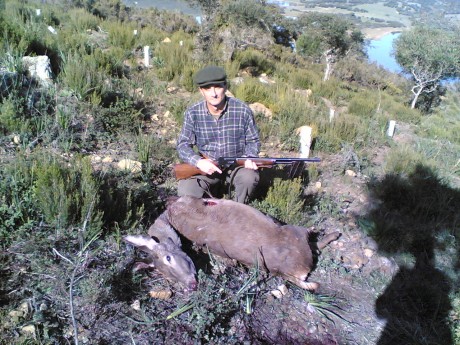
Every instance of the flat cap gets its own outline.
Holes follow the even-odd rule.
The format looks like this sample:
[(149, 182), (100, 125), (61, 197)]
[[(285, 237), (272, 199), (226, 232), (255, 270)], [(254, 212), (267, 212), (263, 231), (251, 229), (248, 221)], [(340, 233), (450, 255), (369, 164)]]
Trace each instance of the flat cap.
[(207, 66), (196, 73), (194, 77), (194, 82), (200, 87), (216, 84), (225, 83), (227, 77), (225, 72), (223, 68), (216, 66)]

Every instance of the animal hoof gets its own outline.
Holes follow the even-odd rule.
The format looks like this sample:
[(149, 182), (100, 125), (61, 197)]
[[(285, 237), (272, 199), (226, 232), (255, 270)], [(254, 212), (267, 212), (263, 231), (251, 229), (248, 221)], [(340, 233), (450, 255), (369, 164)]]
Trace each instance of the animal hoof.
[(302, 282), (298, 285), (304, 289), (315, 292), (319, 287), (320, 286), (319, 283), (313, 282)]

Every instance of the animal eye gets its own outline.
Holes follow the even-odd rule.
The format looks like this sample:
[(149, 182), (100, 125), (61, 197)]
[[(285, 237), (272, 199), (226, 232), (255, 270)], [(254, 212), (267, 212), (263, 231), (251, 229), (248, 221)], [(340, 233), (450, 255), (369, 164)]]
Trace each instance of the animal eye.
[(171, 258), (168, 254), (166, 257), (166, 260), (169, 262), (171, 262)]

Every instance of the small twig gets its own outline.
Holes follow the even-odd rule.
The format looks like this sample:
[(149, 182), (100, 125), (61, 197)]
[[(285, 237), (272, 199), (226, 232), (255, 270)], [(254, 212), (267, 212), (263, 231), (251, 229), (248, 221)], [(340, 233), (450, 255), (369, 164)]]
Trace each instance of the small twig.
[(53, 253), (54, 253), (71, 264), (71, 265), (75, 265), (74, 264), (72, 261), (61, 254), (54, 248), (52, 248)]
[(56, 279), (56, 277), (50, 275), (37, 273), (32, 272), (28, 272), (24, 274), (29, 275), (35, 275), (40, 276), (51, 279)]
[(75, 345), (78, 345), (78, 331), (77, 324), (75, 318), (73, 304), (73, 288), (75, 276), (79, 265), (75, 265), (74, 270), (73, 270), (70, 282), (69, 293), (69, 300), (70, 314), (72, 322), (72, 325), (74, 329), (74, 341)]

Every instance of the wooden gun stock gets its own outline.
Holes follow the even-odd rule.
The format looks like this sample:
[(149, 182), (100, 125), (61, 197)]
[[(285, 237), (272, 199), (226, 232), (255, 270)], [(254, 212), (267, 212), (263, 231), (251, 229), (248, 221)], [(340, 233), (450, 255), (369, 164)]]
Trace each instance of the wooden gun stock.
[(203, 175), (207, 175), (206, 174), (196, 167), (187, 163), (178, 163), (180, 164), (175, 164), (173, 169), (174, 171), (175, 176), (177, 180), (186, 179), (199, 174)]

